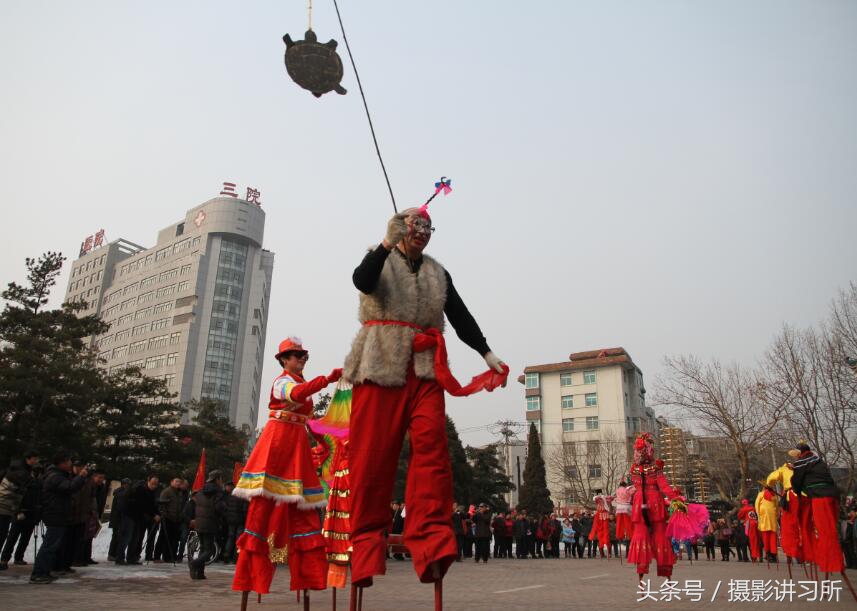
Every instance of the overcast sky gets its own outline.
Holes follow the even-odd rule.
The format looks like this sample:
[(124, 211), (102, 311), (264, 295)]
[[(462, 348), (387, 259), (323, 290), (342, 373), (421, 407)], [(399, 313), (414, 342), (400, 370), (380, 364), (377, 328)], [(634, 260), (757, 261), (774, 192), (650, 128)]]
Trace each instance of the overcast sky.
[[(623, 345), (644, 373), (651, 391), (666, 354), (688, 353), (753, 364), (784, 321), (805, 326), (822, 319), (835, 292), (857, 278), (857, 2), (848, 0), (764, 1), (418, 2), (341, 0), (340, 7), (400, 208), (421, 203), (441, 174), (453, 178), (454, 194), (431, 205), (436, 232), (428, 251), (444, 263), (495, 352), (519, 374), (526, 365), (563, 361), (572, 352)], [(302, 39), (307, 23), (305, 1), (3, 1), (0, 5), (0, 161), (5, 231), (0, 252), (0, 284), (23, 277), (23, 258), (56, 249), (74, 258), (83, 239), (103, 227), (109, 240), (123, 238), (151, 247), (159, 229), (183, 218), (184, 211), (218, 194), (223, 180), (258, 188), (267, 215), (265, 247), (276, 253), (267, 341), (270, 355), (284, 335), (298, 334), (310, 350), (309, 376), (340, 366), (357, 330), (357, 294), (349, 279), (365, 248), (380, 241), (392, 210), (331, 2), (316, 0), (312, 24), (320, 39), (337, 38), (346, 67), (346, 96), (313, 97), (289, 80), (283, 65), (283, 33)], [(485, 425), (499, 419), (524, 420), (523, 388), (515, 383), (490, 395), (447, 401), (465, 444), (493, 440)], [(481, 358), (449, 334), (451, 366), (462, 383), (485, 368)], [(271, 357), (262, 378), (266, 387), (277, 373)], [(68, 263), (53, 302), (59, 303), (67, 282)]]

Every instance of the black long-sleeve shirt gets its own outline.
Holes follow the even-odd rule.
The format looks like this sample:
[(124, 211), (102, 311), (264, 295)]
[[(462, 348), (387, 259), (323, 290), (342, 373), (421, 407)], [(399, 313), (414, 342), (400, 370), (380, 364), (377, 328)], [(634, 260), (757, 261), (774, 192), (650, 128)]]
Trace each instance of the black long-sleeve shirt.
[[(460, 340), (484, 357), (490, 350), (480, 328), (457, 292), (448, 271), (444, 269), (447, 285), (447, 293), (444, 308), (444, 312)], [(358, 267), (353, 272), (353, 282), (356, 288), (366, 295), (371, 294), (377, 286), (385, 262), (390, 253), (381, 243), (376, 249), (367, 253)], [(422, 263), (422, 258), (416, 261), (411, 261), (412, 272), (417, 274)], [(399, 256), (406, 257), (398, 248), (394, 248), (395, 253)]]

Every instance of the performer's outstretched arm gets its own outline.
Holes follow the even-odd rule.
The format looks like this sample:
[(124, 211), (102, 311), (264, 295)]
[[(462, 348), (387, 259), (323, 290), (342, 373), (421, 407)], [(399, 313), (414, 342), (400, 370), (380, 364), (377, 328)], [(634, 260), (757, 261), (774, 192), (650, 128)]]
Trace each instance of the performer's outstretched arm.
[(282, 377), (274, 386), (273, 393), (277, 398), (286, 400), (295, 403), (301, 403), (309, 397), (323, 389), (330, 384), (338, 381), (342, 373), (342, 369), (335, 369), (327, 376), (319, 376), (309, 381), (302, 383), (298, 383), (289, 376)]

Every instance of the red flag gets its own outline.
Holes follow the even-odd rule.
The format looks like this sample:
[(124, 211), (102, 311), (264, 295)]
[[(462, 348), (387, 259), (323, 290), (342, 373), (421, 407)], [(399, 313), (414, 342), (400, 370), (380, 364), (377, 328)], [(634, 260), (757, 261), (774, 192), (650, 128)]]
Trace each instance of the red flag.
[(243, 466), (240, 462), (235, 462), (234, 465), (232, 477), (232, 483), (237, 485), (243, 470)]
[(201, 454), (200, 460), (192, 488), (193, 493), (202, 489), (205, 483), (206, 475), (206, 459), (205, 448), (203, 448)]

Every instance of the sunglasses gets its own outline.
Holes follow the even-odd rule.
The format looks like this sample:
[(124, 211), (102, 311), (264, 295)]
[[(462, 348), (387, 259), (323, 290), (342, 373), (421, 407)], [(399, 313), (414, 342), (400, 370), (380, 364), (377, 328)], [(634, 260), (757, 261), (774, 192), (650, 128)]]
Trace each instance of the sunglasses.
[(308, 351), (292, 351), (284, 354), (283, 357), (288, 358), (295, 357), (301, 360), (308, 360), (309, 356)]

